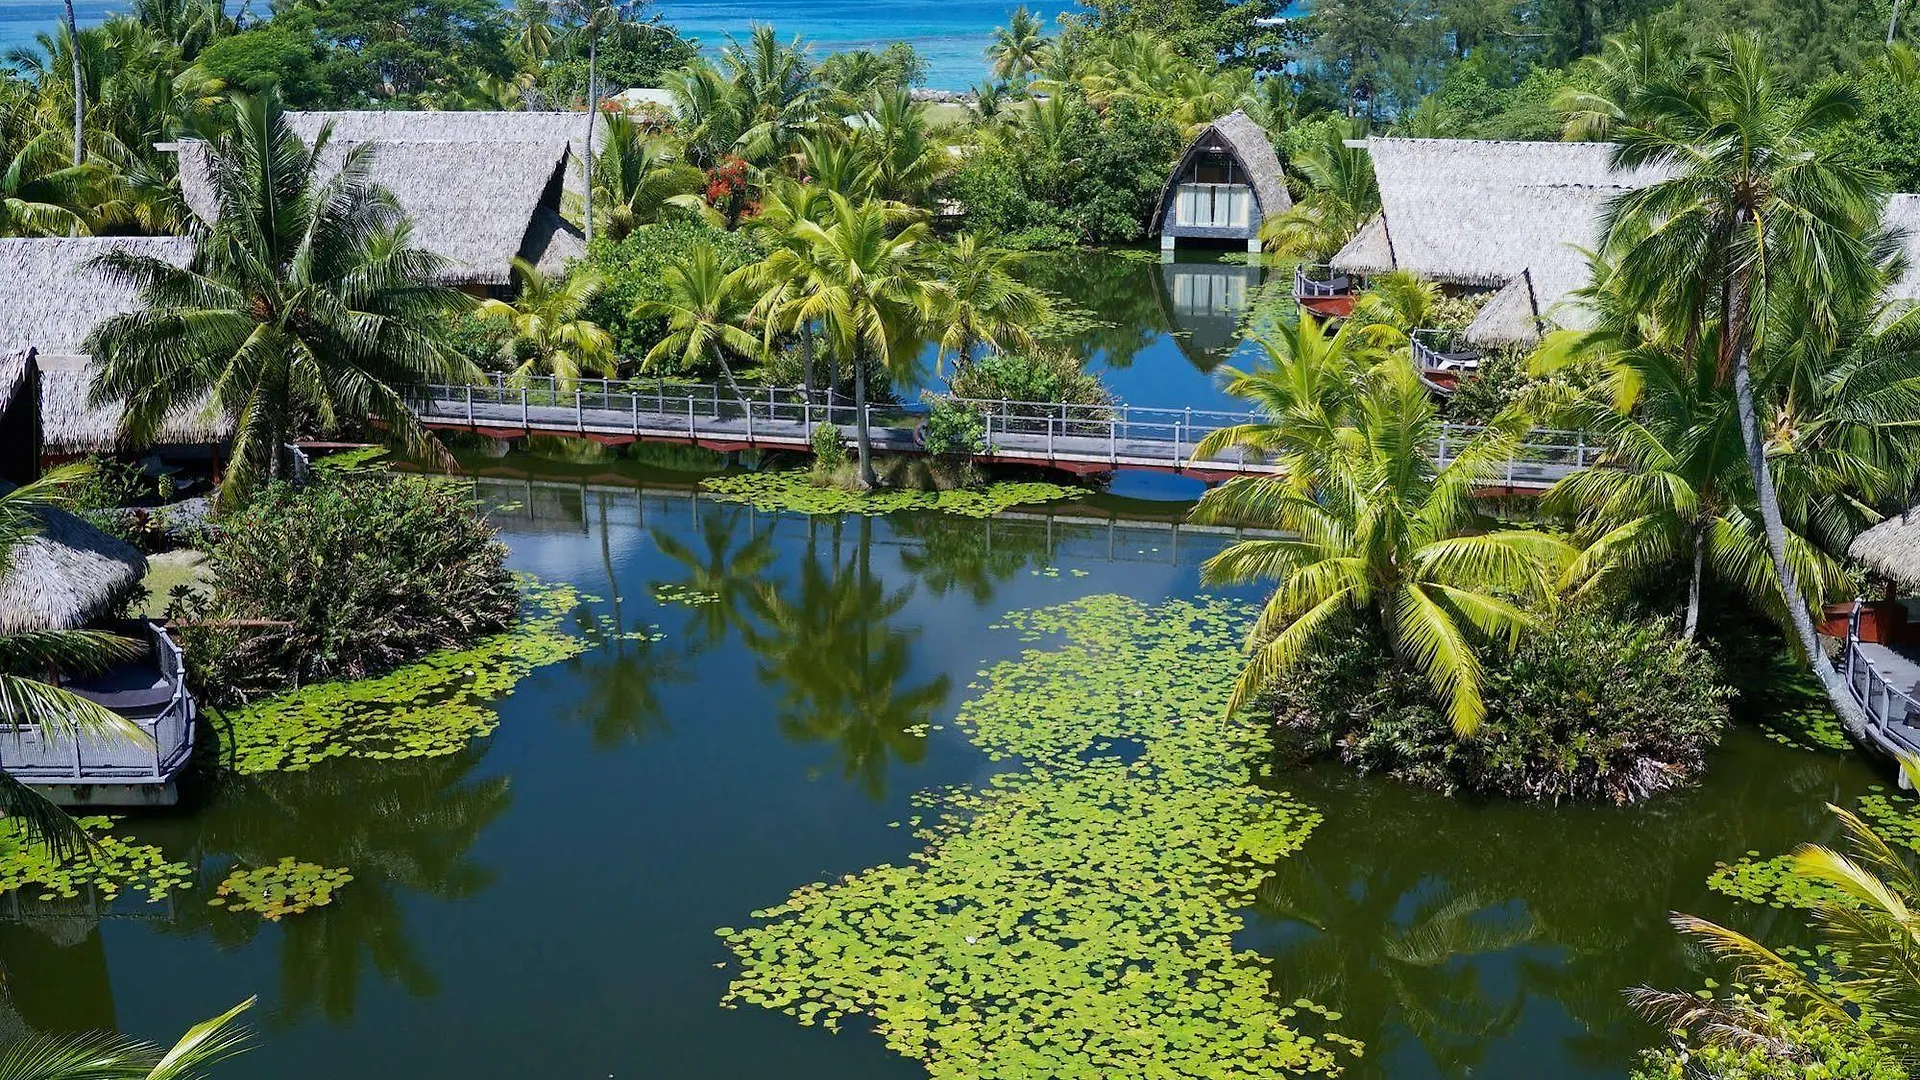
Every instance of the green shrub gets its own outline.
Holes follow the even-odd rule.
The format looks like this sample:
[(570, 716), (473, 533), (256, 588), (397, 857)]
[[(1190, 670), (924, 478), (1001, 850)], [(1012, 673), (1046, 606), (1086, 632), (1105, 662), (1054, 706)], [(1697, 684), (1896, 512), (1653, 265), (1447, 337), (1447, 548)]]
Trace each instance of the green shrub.
[(1040, 349), (1029, 352), (990, 354), (963, 368), (957, 368), (949, 378), (949, 387), (954, 397), (975, 400), (1064, 404), (1099, 407), (1112, 404), (1112, 396), (1098, 376), (1087, 371), (1083, 359), (1075, 353), (1063, 350)]
[(936, 399), (932, 404), (926, 427), (925, 447), (928, 453), (938, 457), (961, 457), (982, 452), (987, 449), (983, 418), (971, 408), (943, 399)]
[(704, 243), (714, 249), (721, 265), (728, 271), (758, 261), (761, 255), (746, 237), (695, 221), (678, 220), (642, 226), (616, 244), (598, 240), (588, 253), (587, 262), (602, 273), (605, 283), (600, 293), (586, 309), (584, 318), (601, 326), (613, 337), (616, 355), (627, 365), (636, 362), (665, 335), (665, 320), (660, 318), (634, 318), (632, 308), (641, 300), (663, 300), (669, 297), (661, 281), (666, 267)]
[(1672, 1046), (1648, 1051), (1630, 1075), (1630, 1080), (1905, 1080), (1909, 1076), (1892, 1054), (1876, 1045), (1860, 1030), (1788, 1014), (1778, 1002), (1757, 1006), (1769, 1022), (1773, 1039), (1770, 1044), (1745, 1047), (1704, 1044), (1691, 1033), (1678, 1033)]
[(848, 459), (843, 435), (838, 426), (830, 423), (821, 423), (815, 427), (810, 437), (814, 458), (815, 471), (832, 471), (845, 464)]
[[(273, 486), (226, 520), (208, 565), (214, 597), (173, 613), (209, 626), (186, 628), (192, 673), (209, 698), (225, 701), (326, 679), (352, 679), (380, 673), (432, 651), (459, 645), (509, 626), (519, 607), (518, 591), (504, 564), (505, 548), (475, 510), (468, 487), (436, 479), (364, 471), (339, 474), (317, 469), (308, 487)], [(222, 625), (237, 620), (286, 624), (257, 626)]]
[(1626, 621), (1584, 610), (1569, 610), (1525, 638), (1513, 655), (1484, 651), (1486, 719), (1474, 739), (1460, 741), (1434, 703), (1431, 686), (1389, 657), (1377, 633), (1355, 635), (1292, 672), (1275, 701), (1280, 728), (1313, 749), (1331, 750), (1350, 763), (1450, 793), (1483, 793), (1530, 800), (1595, 800), (1625, 805), (1697, 779), (1728, 724), (1730, 692), (1705, 650), (1674, 636), (1662, 620)]

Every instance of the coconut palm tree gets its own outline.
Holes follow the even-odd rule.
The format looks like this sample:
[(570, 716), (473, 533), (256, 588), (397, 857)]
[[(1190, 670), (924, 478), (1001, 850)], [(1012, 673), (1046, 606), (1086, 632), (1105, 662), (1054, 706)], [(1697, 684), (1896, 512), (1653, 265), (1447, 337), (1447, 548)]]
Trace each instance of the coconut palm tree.
[[(34, 730), (45, 742), (109, 733), (138, 740), (146, 738), (139, 729), (109, 710), (48, 680), (49, 672), (85, 672), (137, 654), (138, 646), (125, 638), (93, 630), (36, 628), (0, 633), (0, 725), (15, 731)], [(54, 470), (32, 484), (0, 491), (0, 580), (12, 571), (17, 551), (43, 529), (43, 513), (62, 502), (64, 490), (87, 474), (85, 466), (73, 465)], [(20, 822), (31, 842), (47, 844), (58, 858), (85, 851), (91, 843), (84, 832), (57, 806), (8, 774), (0, 770), (0, 815)]]
[[(1706, 60), (1694, 80), (1650, 86), (1642, 97), (1651, 121), (1621, 132), (1612, 157), (1617, 168), (1665, 168), (1672, 178), (1617, 196), (1606, 213), (1603, 250), (1615, 256), (1627, 298), (1687, 342), (1708, 341), (1703, 329), (1717, 323), (1715, 358), (1721, 377), (1730, 379), (1768, 549), (1785, 596), (1804, 596), (1792, 557), (1769, 459), (1779, 433), (1762, 429), (1753, 358), (1767, 356), (1767, 316), (1787, 310), (1804, 330), (1832, 336), (1843, 312), (1875, 294), (1889, 249), (1877, 230), (1886, 195), (1884, 178), (1852, 163), (1829, 133), (1859, 114), (1860, 102), (1852, 86), (1830, 82), (1800, 96), (1777, 86), (1758, 40), (1738, 36)], [(1798, 645), (1851, 734), (1865, 738), (1866, 717), (1821, 651), (1809, 609), (1797, 603), (1787, 605)]]
[(62, 133), (55, 131), (26, 132), (26, 124), (10, 125), (0, 115), (0, 236), (39, 236), (80, 235), (90, 232), (87, 221), (101, 174), (91, 165), (51, 165), (60, 158)]
[(1681, 47), (1668, 30), (1657, 29), (1651, 20), (1642, 18), (1626, 33), (1607, 37), (1600, 53), (1579, 60), (1574, 67), (1581, 79), (1555, 96), (1551, 107), (1564, 116), (1563, 139), (1570, 141), (1607, 141), (1618, 128), (1645, 127), (1654, 121), (1647, 89), (1655, 84), (1669, 83), (1677, 76), (1683, 76), (1690, 58), (1679, 52)]
[(209, 162), (217, 220), (194, 231), (194, 257), (188, 267), (120, 250), (96, 258), (91, 269), (137, 292), (141, 308), (97, 323), (84, 348), (100, 364), (92, 399), (126, 404), (120, 436), (132, 444), (150, 443), (168, 417), (185, 408), (230, 416), (235, 425), (221, 497), (229, 506), (281, 472), (285, 445), (308, 415), (325, 427), (343, 419), (376, 421), (394, 450), (450, 467), (452, 458), (407, 407), (406, 387), (467, 379), (471, 368), (443, 345), (451, 314), (471, 306), (461, 292), (441, 283), (444, 260), (411, 244), (405, 219), (390, 195), (368, 178), (372, 146), (355, 147), (332, 177), (323, 177), (320, 162), (329, 135), (324, 129), (310, 151), (288, 128), (276, 94), (233, 96), (232, 129), (210, 147)]
[(589, 266), (579, 265), (563, 276), (546, 274), (527, 261), (515, 256), (511, 270), (519, 289), (513, 300), (488, 299), (480, 304), (475, 314), (479, 320), (507, 329), (511, 335), (502, 345), (502, 359), (517, 364), (512, 374), (519, 381), (540, 373), (553, 377), (556, 389), (571, 390), (585, 371), (597, 371), (604, 377), (613, 377), (618, 363), (610, 333), (582, 315), (603, 287), (603, 275)]
[(1355, 299), (1354, 318), (1359, 324), (1389, 328), (1402, 336), (1410, 335), (1414, 330), (1430, 326), (1441, 297), (1440, 285), (1422, 279), (1410, 271), (1395, 270), (1369, 279), (1367, 290)]
[(538, 71), (551, 53), (554, 42), (553, 9), (550, 0), (515, 0), (510, 19), (513, 47), (517, 54), (523, 70)]
[(632, 310), (636, 318), (665, 318), (669, 331), (642, 359), (643, 370), (718, 370), (737, 400), (746, 401), (730, 364), (730, 357), (754, 357), (760, 355), (762, 340), (747, 328), (753, 318), (756, 300), (754, 267), (725, 270), (711, 245), (701, 244), (666, 268), (661, 277), (667, 296), (662, 300), (641, 300)]
[(876, 367), (898, 376), (907, 374), (919, 357), (905, 340), (945, 294), (945, 287), (924, 279), (924, 247), (930, 234), (924, 220), (899, 225), (906, 216), (897, 205), (868, 200), (857, 204), (837, 192), (831, 192), (831, 208), (820, 221), (803, 219), (795, 223), (794, 234), (802, 244), (770, 253), (764, 271), (778, 278), (804, 282), (785, 316), (792, 321), (820, 325), (836, 356), (852, 370), (855, 391), (857, 456), (861, 482), (870, 488), (878, 482), (872, 466), (866, 408), (869, 367)]
[(222, 1015), (195, 1025), (170, 1048), (112, 1033), (36, 1034), (0, 1049), (0, 1075), (19, 1080), (186, 1080), (203, 1075), (203, 1069), (246, 1049), (246, 1036), (235, 1028), (238, 1016), (255, 1002), (251, 997)]
[[(820, 221), (832, 208), (827, 191), (846, 189), (777, 176), (763, 192), (759, 212), (743, 224), (769, 250), (786, 250), (789, 255), (778, 263), (764, 262), (755, 269), (752, 285), (759, 295), (754, 308), (754, 318), (762, 325), (765, 337), (762, 349), (771, 353), (777, 335), (796, 334), (801, 352), (803, 388), (810, 402), (815, 390), (815, 329), (812, 322), (798, 317), (799, 307), (794, 303), (812, 287), (805, 257), (808, 252), (807, 241), (796, 233), (795, 226), (800, 220)], [(816, 155), (829, 144), (824, 140), (802, 139), (803, 152), (810, 170), (821, 159)], [(828, 371), (828, 403), (830, 407), (840, 382), (836, 363)]]
[(1002, 80), (1023, 80), (1038, 67), (1047, 43), (1042, 22), (1023, 5), (1015, 9), (1008, 26), (996, 29), (991, 44), (987, 47), (986, 55), (992, 66), (993, 75)]
[(938, 180), (950, 169), (953, 159), (944, 145), (930, 135), (924, 104), (914, 101), (907, 87), (879, 87), (869, 96), (864, 114), (866, 122), (853, 141), (862, 147), (875, 168), (873, 191), (880, 197), (919, 205)]
[[(1350, 415), (1329, 434), (1309, 429), (1292, 438), (1263, 433), (1261, 440), (1301, 445), (1285, 478), (1244, 477), (1208, 492), (1194, 512), (1198, 521), (1253, 521), (1279, 528), (1298, 539), (1243, 540), (1203, 564), (1204, 580), (1224, 583), (1279, 582), (1249, 634), (1250, 662), (1236, 683), (1228, 711), (1238, 710), (1332, 635), (1362, 618), (1378, 623), (1397, 658), (1428, 680), (1459, 737), (1472, 737), (1485, 715), (1475, 637), (1511, 647), (1538, 621), (1526, 605), (1548, 603), (1573, 552), (1562, 539), (1538, 530), (1500, 530), (1475, 507), (1471, 491), (1495, 468), (1509, 458), (1526, 424), (1516, 416), (1476, 438), (1443, 467), (1430, 454), (1440, 430), (1436, 407), (1410, 367), (1384, 363), (1360, 376)], [(1285, 428), (1285, 413), (1267, 419)]]
[(1044, 294), (1016, 278), (1012, 272), (1018, 261), (1017, 254), (983, 246), (973, 234), (959, 233), (950, 244), (936, 250), (933, 259), (938, 275), (946, 287), (934, 316), (940, 329), (939, 345), (943, 356), (951, 351), (962, 369), (973, 362), (975, 350), (984, 343), (1000, 351), (1012, 347), (1032, 347), (1036, 342), (1030, 328), (1045, 320), (1052, 306)]
[(731, 82), (731, 96), (742, 128), (731, 150), (749, 161), (763, 164), (786, 156), (800, 135), (817, 119), (824, 90), (819, 84), (808, 60), (806, 43), (798, 37), (783, 46), (771, 25), (755, 25), (748, 43), (733, 41), (721, 52), (721, 62)]
[(682, 205), (682, 196), (697, 196), (705, 184), (702, 170), (679, 161), (667, 143), (649, 136), (633, 119), (622, 114), (608, 114), (605, 125), (606, 143), (596, 167), (593, 200), (596, 214), (605, 216), (605, 236), (616, 244), (640, 226), (657, 222), (670, 206)]
[(1346, 145), (1347, 140), (1366, 137), (1365, 120), (1356, 120), (1351, 130), (1330, 125), (1322, 141), (1292, 162), (1308, 189), (1292, 209), (1264, 220), (1260, 235), (1268, 249), (1278, 254), (1323, 261), (1347, 243), (1380, 209), (1380, 196), (1369, 153)]

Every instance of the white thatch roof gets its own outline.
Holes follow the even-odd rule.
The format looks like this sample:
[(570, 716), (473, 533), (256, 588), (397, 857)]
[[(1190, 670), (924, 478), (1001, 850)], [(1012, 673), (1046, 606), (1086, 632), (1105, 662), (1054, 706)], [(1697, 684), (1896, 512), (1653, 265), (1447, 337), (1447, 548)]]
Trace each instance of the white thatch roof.
[(43, 531), (14, 549), (8, 571), (0, 577), (0, 634), (40, 629), (71, 629), (112, 613), (130, 594), (145, 575), (145, 559), (135, 548), (102, 532), (69, 512), (48, 508), (37, 511)]
[[(571, 156), (564, 140), (503, 141), (475, 140), (378, 140), (370, 168), (373, 181), (390, 190), (411, 219), (414, 243), (450, 261), (448, 281), (459, 284), (505, 285), (511, 280), (510, 259), (520, 255), (553, 272), (584, 253), (584, 240), (558, 213), (563, 175)], [(182, 195), (196, 215), (209, 220), (217, 213), (205, 143), (195, 141), (172, 145), (180, 155)], [(322, 156), (322, 172), (331, 173), (356, 142), (337, 131)], [(538, 116), (567, 114), (509, 114), (415, 113), (406, 116)]]
[(184, 238), (87, 238), (0, 239), (0, 354), (37, 349), (42, 361), (80, 356), (83, 341), (101, 318), (134, 310), (138, 301), (131, 290), (86, 271), (90, 260), (117, 248), (183, 265), (191, 259), (192, 243)]
[(1665, 178), (1661, 170), (1612, 171), (1609, 144), (1376, 138), (1367, 141), (1380, 188), (1383, 212), (1332, 260), (1337, 269), (1362, 274), (1404, 269), (1436, 282), (1501, 289), (1467, 334), (1482, 345), (1536, 340), (1542, 321), (1578, 326), (1581, 316), (1562, 301), (1587, 280), (1583, 249), (1597, 245), (1605, 203), (1618, 193)]
[[(40, 408), (45, 453), (67, 455), (111, 450), (117, 445), (125, 406), (117, 402), (95, 407), (88, 402), (95, 375), (92, 362), (86, 357), (60, 357), (40, 360)], [(234, 431), (231, 416), (207, 411), (204, 404), (183, 406), (169, 417), (153, 441), (158, 445), (186, 445), (224, 442)]]
[(1920, 302), (1920, 194), (1896, 194), (1890, 198), (1883, 214), (1883, 226), (1902, 234), (1907, 266), (1903, 275), (1888, 291), (1887, 299), (1897, 301)]
[[(289, 128), (309, 145), (324, 126), (331, 123), (333, 140), (343, 143), (410, 141), (437, 141), (499, 144), (533, 142), (568, 145), (577, 162), (584, 157), (587, 114), (583, 112), (542, 112), (369, 110), (365, 111), (310, 111), (285, 113)], [(595, 144), (598, 149), (605, 132), (604, 119), (598, 119), (595, 130)], [(577, 174), (569, 177), (570, 184), (579, 179)]]
[(1920, 586), (1920, 505), (1889, 518), (1860, 534), (1848, 549), (1850, 555), (1876, 573), (1909, 586)]

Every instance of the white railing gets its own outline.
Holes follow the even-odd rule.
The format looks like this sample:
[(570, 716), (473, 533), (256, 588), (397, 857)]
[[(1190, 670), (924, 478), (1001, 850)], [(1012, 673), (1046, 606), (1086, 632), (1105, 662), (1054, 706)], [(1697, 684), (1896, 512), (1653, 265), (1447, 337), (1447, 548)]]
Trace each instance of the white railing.
[(1423, 372), (1450, 372), (1463, 374), (1477, 371), (1482, 354), (1479, 350), (1468, 345), (1457, 331), (1430, 329), (1416, 329), (1409, 336), (1412, 356), (1417, 369)]
[[(480, 385), (428, 385), (412, 394), (412, 404), (424, 421), (456, 424), (470, 429), (669, 439), (804, 449), (818, 425), (832, 423), (844, 431), (863, 421), (876, 448), (895, 451), (921, 449), (924, 407), (866, 406), (864, 413), (843, 401), (828, 403), (797, 389), (755, 388), (736, 396), (727, 387), (707, 384), (633, 383), (586, 379), (562, 390), (548, 377), (515, 384), (497, 376)], [(1068, 465), (1167, 468), (1253, 473), (1274, 472), (1275, 463), (1237, 449), (1201, 460), (1193, 455), (1198, 444), (1217, 430), (1261, 421), (1255, 413), (1216, 410), (962, 399), (953, 401), (981, 416), (985, 441), (977, 456), (999, 460)], [(1506, 484), (1543, 487), (1569, 472), (1599, 463), (1606, 449), (1578, 433), (1542, 429), (1531, 433), (1504, 471)], [(1438, 460), (1448, 462), (1483, 429), (1443, 423), (1434, 449)]]
[(149, 784), (166, 783), (185, 763), (193, 750), (194, 703), (185, 685), (181, 651), (160, 625), (147, 623), (154, 665), (171, 689), (171, 697), (158, 713), (148, 717), (125, 717), (143, 737), (120, 731), (83, 734), (42, 725), (23, 725), (0, 730), (0, 770), (28, 783), (82, 783)]
[(1354, 280), (1351, 275), (1334, 271), (1330, 266), (1301, 264), (1295, 268), (1294, 281), (1294, 295), (1296, 299), (1328, 299), (1349, 296), (1354, 290)]
[(1920, 703), (1911, 694), (1896, 687), (1884, 676), (1861, 647), (1859, 629), (1862, 607), (1857, 600), (1849, 617), (1842, 674), (1850, 691), (1867, 715), (1870, 728), (1884, 738), (1891, 738), (1904, 749), (1914, 750), (1915, 734), (1904, 729), (1920, 718)]

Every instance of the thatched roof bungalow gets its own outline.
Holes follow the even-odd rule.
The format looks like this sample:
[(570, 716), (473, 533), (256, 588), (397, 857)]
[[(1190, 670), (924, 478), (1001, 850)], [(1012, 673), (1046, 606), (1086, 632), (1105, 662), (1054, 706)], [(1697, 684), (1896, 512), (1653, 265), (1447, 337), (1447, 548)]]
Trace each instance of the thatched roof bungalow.
[(0, 633), (17, 633), (31, 630), (76, 628), (116, 613), (145, 576), (145, 559), (133, 546), (107, 535), (71, 513), (52, 507), (34, 511), (41, 520), (42, 531), (12, 550), (10, 563), (0, 575)]
[(1875, 574), (1909, 588), (1920, 588), (1920, 506), (1916, 506), (1900, 514), (1890, 517), (1860, 534), (1849, 547), (1849, 554)]
[[(85, 338), (101, 318), (134, 310), (138, 301), (132, 290), (88, 270), (90, 261), (112, 249), (128, 250), (185, 266), (192, 257), (191, 241), (184, 238), (85, 238), (0, 238), (0, 387), (13, 387), (18, 396), (31, 384), (37, 392), (42, 450), (48, 456), (67, 456), (107, 450), (115, 446), (123, 409), (112, 405), (96, 407), (88, 402), (92, 379), (90, 360), (82, 353)], [(158, 442), (168, 445), (196, 445), (221, 441), (231, 432), (229, 422), (187, 408), (169, 420)]]
[[(575, 113), (388, 112), (288, 113), (289, 127), (310, 143), (328, 123), (333, 129), (321, 168), (334, 170), (350, 149), (365, 142), (377, 144), (371, 168), (373, 180), (391, 191), (411, 220), (414, 242), (450, 261), (449, 282), (477, 292), (500, 292), (511, 283), (511, 259), (518, 256), (551, 273), (584, 254), (584, 236), (560, 214), (564, 191), (578, 192), (576, 139), (584, 150), (584, 115)], [(182, 195), (196, 215), (209, 220), (217, 213), (204, 142), (163, 144), (180, 155)]]
[(1292, 205), (1280, 159), (1265, 130), (1243, 111), (1237, 110), (1210, 123), (1196, 135), (1168, 178), (1153, 219), (1151, 232), (1161, 238), (1163, 250), (1171, 250), (1178, 239), (1226, 240), (1245, 243), (1250, 251), (1259, 251), (1258, 235), (1264, 218), (1289, 211)]
[(1664, 178), (1659, 170), (1612, 171), (1609, 144), (1580, 143), (1372, 138), (1366, 141), (1378, 179), (1383, 209), (1333, 260), (1335, 270), (1368, 275), (1403, 269), (1445, 284), (1498, 290), (1467, 333), (1470, 341), (1480, 345), (1531, 343), (1552, 326), (1582, 326), (1585, 316), (1563, 301), (1587, 280), (1586, 250), (1597, 243), (1606, 202), (1619, 193)]

